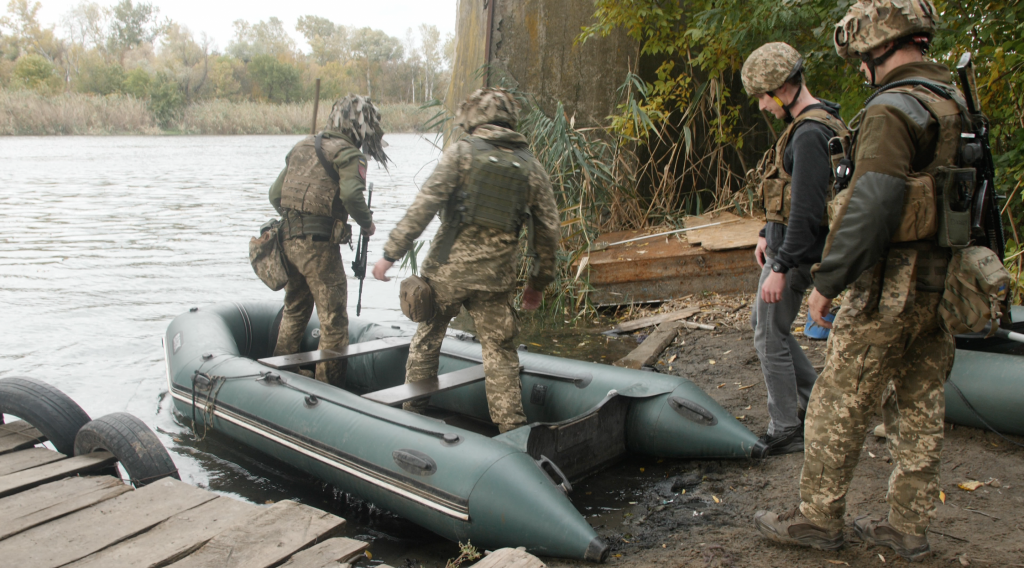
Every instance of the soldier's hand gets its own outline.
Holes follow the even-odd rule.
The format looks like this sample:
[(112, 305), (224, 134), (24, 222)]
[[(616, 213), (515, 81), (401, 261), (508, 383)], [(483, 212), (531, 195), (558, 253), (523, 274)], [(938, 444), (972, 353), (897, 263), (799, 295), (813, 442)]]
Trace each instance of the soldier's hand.
[(535, 310), (540, 307), (542, 299), (542, 292), (535, 290), (529, 286), (526, 286), (523, 291), (522, 308), (527, 311)]
[(779, 302), (786, 285), (786, 278), (785, 274), (772, 271), (766, 279), (761, 288), (761, 297), (764, 302), (771, 304)]
[(767, 242), (765, 237), (760, 237), (759, 235), (757, 242), (755, 250), (755, 258), (761, 268), (763, 268), (765, 264), (765, 251), (767, 247)]
[(832, 323), (825, 320), (824, 317), (830, 312), (832, 300), (823, 296), (815, 287), (810, 296), (808, 302), (808, 312), (815, 323), (826, 329), (832, 329)]
[(375, 223), (371, 221), (371, 224), (368, 230), (367, 229), (368, 236), (371, 236), (375, 234), (376, 228)]
[(375, 279), (386, 282), (391, 280), (386, 276), (386, 272), (392, 267), (394, 263), (383, 258), (380, 258), (375, 264), (373, 268), (372, 273)]

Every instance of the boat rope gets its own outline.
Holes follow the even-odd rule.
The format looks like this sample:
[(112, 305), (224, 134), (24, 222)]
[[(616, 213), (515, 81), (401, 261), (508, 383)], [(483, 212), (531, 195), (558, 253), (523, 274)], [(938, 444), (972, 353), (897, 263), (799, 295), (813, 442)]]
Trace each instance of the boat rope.
[(371, 417), (378, 420), (402, 427), (406, 429), (444, 440), (446, 433), (421, 428), (386, 418), (372, 412), (337, 401), (311, 393), (305, 390), (285, 382), (281, 382), (280, 385), (300, 393), (311, 396), (320, 401), (323, 401), (348, 410)]
[[(217, 397), (221, 388), (228, 380), (264, 377), (267, 373), (262, 373), (235, 376), (229, 377), (197, 371), (192, 375), (192, 405), (193, 441), (200, 442), (204, 440), (209, 431), (209, 426), (213, 421)], [(202, 403), (203, 431), (201, 435), (198, 433), (196, 412), (197, 402), (197, 384), (201, 379), (206, 382), (208, 386), (202, 390), (208, 390)]]
[(952, 386), (960, 398), (971, 412), (990, 430), (1005, 441), (1016, 446), (1024, 448), (1024, 444), (1016, 442), (1008, 438), (991, 426), (973, 406), (967, 399), (957, 385), (951, 380), (947, 380), (947, 385)]

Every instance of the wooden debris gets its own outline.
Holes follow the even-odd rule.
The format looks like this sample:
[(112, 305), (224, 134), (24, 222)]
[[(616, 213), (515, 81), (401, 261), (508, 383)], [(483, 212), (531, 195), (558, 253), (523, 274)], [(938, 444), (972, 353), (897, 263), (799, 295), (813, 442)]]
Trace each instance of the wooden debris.
[(681, 327), (686, 327), (684, 328), (703, 330), (709, 331), (713, 331), (717, 328), (713, 325), (684, 321), (676, 323)]
[(546, 568), (546, 565), (536, 557), (526, 552), (521, 548), (502, 548), (492, 552), (474, 565), (473, 568)]
[(638, 347), (621, 359), (613, 363), (616, 366), (634, 369), (638, 369), (653, 362), (675, 338), (679, 329), (678, 322), (674, 322), (665, 325), (647, 337)]
[(649, 316), (621, 323), (615, 326), (612, 331), (620, 333), (635, 331), (642, 328), (683, 319), (698, 313), (701, 309), (694, 307), (691, 307), (668, 313)]

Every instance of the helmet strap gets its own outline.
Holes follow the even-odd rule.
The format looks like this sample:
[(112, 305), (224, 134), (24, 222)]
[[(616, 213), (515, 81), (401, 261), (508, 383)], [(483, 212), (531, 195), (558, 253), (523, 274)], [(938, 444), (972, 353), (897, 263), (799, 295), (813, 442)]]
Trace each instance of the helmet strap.
[(804, 86), (802, 80), (799, 85), (796, 93), (789, 103), (785, 103), (776, 95), (774, 91), (767, 92), (768, 95), (781, 107), (785, 114), (784, 122), (789, 123), (794, 120), (790, 110), (792, 106), (799, 98), (802, 92)]
[(871, 58), (869, 54), (862, 54), (861, 59), (867, 65), (870, 76), (870, 86), (874, 88), (878, 88), (876, 73), (877, 66), (882, 65), (898, 51), (907, 45), (912, 44), (922, 45), (922, 49), (927, 49), (927, 38), (923, 38), (923, 41), (916, 36), (905, 36), (894, 41), (892, 47), (876, 58)]

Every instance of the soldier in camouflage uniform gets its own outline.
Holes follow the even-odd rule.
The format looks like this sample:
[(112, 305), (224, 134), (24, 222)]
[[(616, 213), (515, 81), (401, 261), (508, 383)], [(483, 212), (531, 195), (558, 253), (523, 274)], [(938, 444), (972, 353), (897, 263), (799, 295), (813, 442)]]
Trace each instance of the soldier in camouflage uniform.
[[(286, 157), (286, 165), (270, 190), (270, 201), (282, 217), (281, 231), (289, 276), (285, 289), (284, 309), (274, 356), (296, 353), (315, 305), (321, 323), (318, 349), (341, 350), (348, 346), (347, 288), (340, 247), (351, 240), (351, 229), (347, 222), (349, 216), (371, 235), (375, 227), (364, 197), (367, 163), (362, 148), (379, 163), (385, 163), (379, 113), (368, 99), (357, 95), (349, 95), (334, 102), (326, 129), (316, 136), (308, 136), (293, 147)], [(316, 379), (340, 387), (344, 385), (345, 361), (334, 361), (317, 364), (315, 374)]]
[(741, 78), (748, 94), (758, 99), (761, 110), (770, 112), (788, 124), (774, 147), (767, 151), (756, 169), (748, 174), (748, 181), (754, 183), (767, 221), (759, 236), (754, 256), (762, 269), (757, 295), (751, 316), (755, 344), (768, 392), (769, 425), (766, 433), (760, 438), (772, 456), (804, 450), (803, 412), (818, 374), (790, 331), (811, 281), (810, 267), (820, 260), (828, 232), (827, 203), (832, 196), (834, 175), (829, 141), (837, 137), (841, 147), (848, 138), (847, 128), (839, 116), (839, 105), (814, 97), (804, 83), (802, 57), (793, 47), (781, 42), (771, 42), (760, 47), (749, 56), (742, 67)]
[[(937, 312), (950, 253), (936, 239), (937, 218), (925, 218), (905, 204), (934, 198), (933, 178), (942, 176), (942, 166), (955, 166), (959, 156), (962, 96), (950, 82), (950, 70), (923, 58), (939, 16), (929, 0), (860, 0), (836, 26), (835, 45), (840, 56), (862, 58), (861, 70), (872, 84), (881, 83), (880, 93), (869, 100), (862, 115), (854, 145), (854, 171), (849, 187), (836, 198), (838, 209), (821, 263), (815, 267), (810, 312), (818, 325), (829, 326), (823, 319), (836, 295), (850, 287), (831, 334), (825, 367), (812, 392), (806, 416), (806, 450), (800, 485), (801, 506), (780, 515), (760, 510), (755, 516), (755, 525), (768, 539), (827, 550), (841, 548), (848, 488), (864, 442), (866, 423), (880, 402), (895, 466), (889, 481), (887, 520), (859, 517), (853, 525), (858, 536), (868, 544), (888, 546), (907, 559), (919, 559), (931, 552), (925, 532), (935, 515), (944, 417), (943, 386), (953, 362), (954, 342), (942, 326)], [(895, 82), (910, 79), (926, 82), (930, 87)]]
[[(546, 171), (528, 152), (526, 138), (514, 131), (520, 106), (510, 94), (500, 89), (479, 89), (460, 105), (455, 122), (470, 135), (449, 147), (402, 220), (391, 233), (382, 257), (372, 270), (376, 279), (387, 281), (386, 271), (412, 247), (414, 241), (442, 208), (446, 211), (421, 272), (433, 289), (437, 309), (432, 319), (419, 324), (412, 342), (407, 367), (406, 383), (437, 379), (440, 349), (448, 325), (464, 305), (473, 319), (482, 347), (490, 417), (503, 433), (527, 423), (522, 405), (518, 355), (516, 351), (517, 315), (512, 305), (516, 281), (520, 226), (530, 216), (534, 226), (534, 266), (523, 294), (523, 309), (537, 309), (543, 289), (553, 281), (559, 230), (557, 207)], [(500, 161), (492, 153), (498, 152), (524, 174), (509, 185), (524, 194), (524, 211), (503, 213), (508, 219), (518, 219), (509, 230), (460, 221), (459, 213), (483, 184), (477, 181), (481, 170), (475, 164), (490, 153), (492, 162)], [(406, 410), (419, 411), (423, 405), (406, 403)]]

